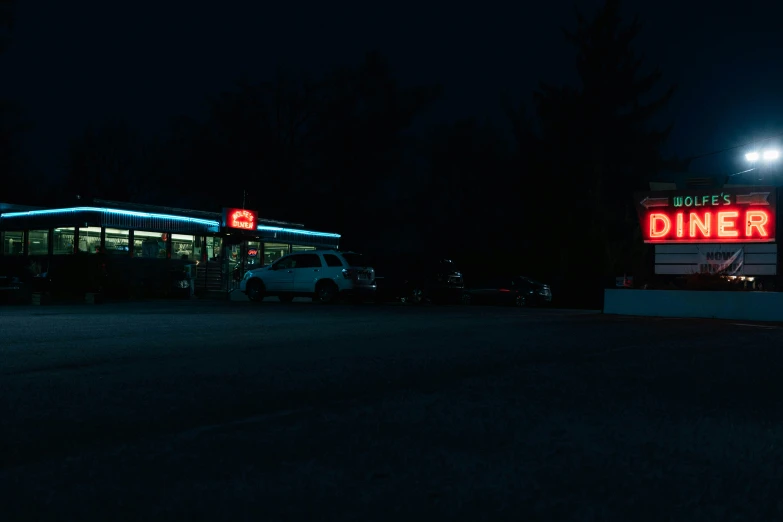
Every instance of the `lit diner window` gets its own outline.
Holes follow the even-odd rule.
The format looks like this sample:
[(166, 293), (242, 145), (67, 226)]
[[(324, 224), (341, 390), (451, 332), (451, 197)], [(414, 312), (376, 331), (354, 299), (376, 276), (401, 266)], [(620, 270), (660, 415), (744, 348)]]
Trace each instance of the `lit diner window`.
[(260, 267), (261, 259), (261, 243), (257, 241), (247, 241), (246, 260), (246, 269), (248, 270)]
[(53, 253), (56, 255), (68, 255), (74, 253), (74, 245), (75, 227), (65, 227), (63, 228), (57, 228), (53, 230)]
[(100, 239), (101, 235), (101, 227), (79, 227), (79, 251), (84, 253), (95, 254), (99, 253), (101, 243)]
[(240, 244), (233, 245), (227, 246), (226, 250), (226, 254), (228, 257), (229, 262), (233, 263), (237, 263), (241, 260), (243, 244)]
[(179, 259), (198, 260), (194, 254), (195, 242), (195, 236), (178, 234), (172, 234), (172, 259)]
[(48, 242), (49, 230), (29, 230), (28, 237), (29, 244), (28, 251), (29, 255), (33, 256), (48, 255)]
[(207, 259), (210, 260), (219, 258), (221, 256), (222, 248), (222, 238), (218, 237), (213, 237), (209, 236), (211, 237), (206, 237), (206, 242), (205, 246), (207, 254)]
[(167, 234), (159, 232), (134, 231), (134, 257), (155, 258), (166, 258), (166, 246)]
[(312, 246), (296, 245), (292, 245), (292, 252), (294, 253), (299, 252), (316, 250), (316, 247)]
[(278, 259), (289, 253), (289, 244), (271, 243), (264, 243), (264, 264), (269, 265)]
[(23, 255), (24, 251), (24, 235), (23, 231), (6, 231), (3, 235), (3, 254), (11, 256), (16, 255)]
[(128, 255), (130, 246), (129, 239), (129, 230), (119, 229), (107, 228), (105, 232), (105, 246), (107, 254), (116, 255)]

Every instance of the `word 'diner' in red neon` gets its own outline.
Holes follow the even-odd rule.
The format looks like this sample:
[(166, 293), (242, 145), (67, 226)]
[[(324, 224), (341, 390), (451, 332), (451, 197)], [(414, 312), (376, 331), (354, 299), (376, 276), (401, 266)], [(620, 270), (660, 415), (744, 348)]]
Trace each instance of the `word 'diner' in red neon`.
[[(670, 214), (659, 212), (649, 213), (648, 226), (648, 232), (650, 240), (677, 239), (689, 240), (708, 239), (737, 239), (741, 237), (745, 239), (763, 239), (769, 237), (769, 231), (767, 226), (771, 220), (770, 214), (765, 210), (749, 210), (745, 212), (745, 221), (744, 226), (740, 219), (740, 212), (735, 209), (715, 212), (708, 211), (699, 213), (695, 212), (677, 212), (673, 218)], [(674, 226), (674, 238), (670, 237)]]
[(250, 230), (254, 230), (256, 227), (256, 220), (255, 216), (252, 212), (244, 210), (235, 210), (230, 213), (229, 224), (227, 225), (231, 228)]

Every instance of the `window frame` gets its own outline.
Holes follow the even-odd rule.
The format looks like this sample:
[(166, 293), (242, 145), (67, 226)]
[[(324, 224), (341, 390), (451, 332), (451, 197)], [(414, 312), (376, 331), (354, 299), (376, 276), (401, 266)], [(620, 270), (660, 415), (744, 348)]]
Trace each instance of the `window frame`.
[[(295, 256), (295, 254), (290, 254), (284, 256), (273, 262), (271, 266), (272, 270), (292, 269), (294, 268), (290, 264)], [(284, 262), (288, 262), (290, 266), (283, 266)]]
[(292, 254), (291, 257), (297, 257), (301, 259), (305, 258), (312, 259), (314, 258), (317, 262), (317, 264), (308, 266), (299, 266), (296, 263), (293, 268), (296, 269), (319, 269), (324, 267), (324, 263), (320, 256), (316, 253), (312, 253), (300, 252), (301, 253)]
[[(341, 258), (335, 254), (328, 253), (322, 255), (327, 267), (332, 268), (344, 268), (344, 264)], [(338, 264), (333, 265), (329, 264), (329, 258), (334, 258)]]

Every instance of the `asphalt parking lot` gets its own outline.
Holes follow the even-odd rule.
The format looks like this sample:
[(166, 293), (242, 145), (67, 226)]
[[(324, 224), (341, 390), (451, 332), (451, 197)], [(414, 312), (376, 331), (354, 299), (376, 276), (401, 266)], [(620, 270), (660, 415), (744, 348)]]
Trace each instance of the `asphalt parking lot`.
[(698, 320), (623, 318), (582, 311), (471, 307), (335, 305), (195, 301), (130, 303), (97, 306), (0, 308), (0, 500), (4, 520), (522, 520), (775, 520), (783, 516), (783, 467), (780, 369), (783, 365), (783, 330), (777, 326)]

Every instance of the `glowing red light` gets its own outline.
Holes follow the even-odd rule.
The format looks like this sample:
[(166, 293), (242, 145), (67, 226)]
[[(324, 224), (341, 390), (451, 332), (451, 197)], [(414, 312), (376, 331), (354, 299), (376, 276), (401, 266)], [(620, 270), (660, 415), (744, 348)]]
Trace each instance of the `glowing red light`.
[(765, 227), (770, 219), (769, 213), (763, 210), (756, 210), (752, 211), (748, 211), (746, 215), (747, 224), (746, 225), (746, 236), (752, 239), (754, 230), (758, 231), (759, 237), (764, 238), (768, 237), (769, 233)]
[(662, 238), (668, 235), (671, 229), (671, 220), (666, 214), (660, 213), (652, 213), (650, 216), (650, 226), (649, 231), (651, 238)]
[(510, 290), (505, 288), (501, 288), (500, 290), (499, 288), (499, 292), (510, 292)]
[(718, 228), (717, 233), (718, 237), (725, 238), (734, 238), (739, 237), (739, 232), (736, 228), (736, 220), (739, 216), (739, 212), (735, 211), (730, 211), (726, 212), (717, 212), (717, 226)]
[(732, 206), (715, 209), (655, 209), (643, 216), (643, 229), (646, 242), (731, 242), (754, 241), (771, 241), (775, 239), (775, 229), (774, 210)]
[(703, 218), (700, 218), (699, 214), (695, 212), (691, 212), (689, 215), (689, 227), (690, 225), (689, 235), (692, 239), (697, 237), (697, 229), (701, 236), (708, 239), (711, 235), (711, 213), (709, 212), (703, 214)]
[(256, 230), (257, 226), (257, 213), (251, 210), (227, 208), (229, 209), (225, 209), (225, 227), (230, 228), (244, 230)]

